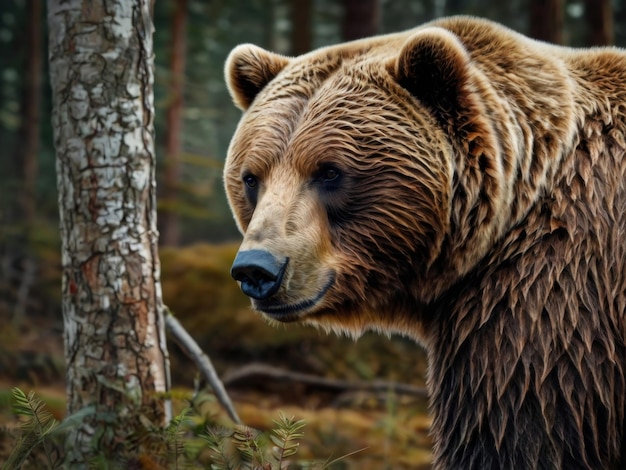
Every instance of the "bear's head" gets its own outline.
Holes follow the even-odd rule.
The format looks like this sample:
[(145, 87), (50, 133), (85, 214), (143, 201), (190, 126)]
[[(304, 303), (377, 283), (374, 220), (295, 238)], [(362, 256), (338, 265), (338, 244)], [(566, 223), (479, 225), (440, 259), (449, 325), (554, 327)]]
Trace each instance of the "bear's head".
[[(412, 332), (419, 338), (419, 306), (432, 301), (470, 268), (502, 225), (502, 168), (496, 130), (478, 94), (490, 93), (455, 34), (441, 28), (429, 27), (414, 32), (369, 39), (323, 49), (292, 59), (249, 45), (234, 48), (226, 64), (226, 79), (235, 104), (245, 112), (229, 147), (225, 170), (227, 196), (244, 239), (231, 272), (258, 311), (277, 321), (302, 321), (356, 334), (368, 328)], [(463, 192), (462, 203), (454, 204), (453, 193)]]

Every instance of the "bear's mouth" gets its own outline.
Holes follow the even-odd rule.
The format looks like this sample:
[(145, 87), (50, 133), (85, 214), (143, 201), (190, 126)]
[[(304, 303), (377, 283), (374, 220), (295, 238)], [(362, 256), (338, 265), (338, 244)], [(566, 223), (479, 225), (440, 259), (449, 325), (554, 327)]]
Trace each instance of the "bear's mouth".
[(313, 307), (317, 305), (325, 296), (328, 291), (333, 285), (335, 281), (335, 273), (332, 272), (327, 282), (315, 296), (295, 303), (288, 304), (284, 304), (272, 298), (265, 300), (253, 300), (253, 305), (255, 309), (262, 312), (274, 320), (282, 322), (294, 322), (302, 318)]

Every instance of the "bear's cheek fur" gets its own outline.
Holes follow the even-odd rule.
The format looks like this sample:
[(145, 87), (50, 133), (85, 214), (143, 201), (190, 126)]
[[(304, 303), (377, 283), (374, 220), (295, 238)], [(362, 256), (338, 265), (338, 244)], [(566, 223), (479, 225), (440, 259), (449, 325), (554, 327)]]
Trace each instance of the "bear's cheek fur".
[(273, 319), (281, 321), (304, 320), (337, 330), (358, 333), (364, 329), (382, 327), (394, 329), (390, 321), (396, 315), (398, 293), (407, 293), (414, 298), (419, 298), (412, 286), (415, 276), (414, 266), (426, 266), (440, 243), (447, 206), (444, 196), (447, 187), (446, 178), (440, 173), (431, 177), (428, 188), (423, 172), (399, 175), (383, 168), (369, 176), (354, 181), (345, 197), (350, 211), (340, 223), (332, 221), (328, 206), (304, 179), (297, 178), (297, 171), (281, 171), (278, 167), (263, 177), (255, 208), (251, 208), (242, 189), (241, 179), (227, 176), (240, 173), (239, 168), (229, 167), (226, 175), (229, 198), (245, 235), (240, 250), (261, 250), (282, 261), (288, 260), (280, 289), (268, 299), (253, 300), (253, 307)]

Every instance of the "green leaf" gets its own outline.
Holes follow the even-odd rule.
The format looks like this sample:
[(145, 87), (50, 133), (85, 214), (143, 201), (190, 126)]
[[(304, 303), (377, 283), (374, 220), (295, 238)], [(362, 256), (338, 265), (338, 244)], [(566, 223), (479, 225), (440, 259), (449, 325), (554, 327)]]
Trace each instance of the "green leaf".
[(85, 419), (87, 417), (96, 413), (96, 405), (91, 405), (83, 408), (65, 417), (62, 422), (58, 424), (54, 430), (54, 433), (64, 433), (71, 429), (78, 427)]
[(294, 417), (288, 418), (281, 412), (279, 419), (274, 421), (277, 427), (270, 433), (270, 438), (276, 447), (271, 450), (279, 469), (283, 466), (283, 460), (296, 454), (299, 446), (299, 441), (305, 435), (299, 431), (307, 424), (304, 420), (295, 420)]
[(48, 436), (57, 426), (57, 422), (51, 413), (45, 409), (45, 405), (40, 399), (36, 398), (32, 391), (27, 395), (20, 389), (16, 387), (12, 389), (13, 403), (12, 408), (14, 413), (25, 418), (20, 425), (21, 435), (8, 458), (1, 468), (2, 470), (20, 468), (35, 447), (43, 445), (49, 465), (52, 469), (52, 458), (45, 448), (45, 441)]

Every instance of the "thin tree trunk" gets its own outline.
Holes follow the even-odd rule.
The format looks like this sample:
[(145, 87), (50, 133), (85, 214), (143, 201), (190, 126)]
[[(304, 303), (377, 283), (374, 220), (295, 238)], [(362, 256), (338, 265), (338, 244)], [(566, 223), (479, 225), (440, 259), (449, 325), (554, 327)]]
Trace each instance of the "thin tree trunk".
[(534, 38), (540, 40), (556, 44), (562, 44), (563, 26), (563, 5), (562, 0), (531, 0), (530, 5), (530, 28), (529, 35)]
[(592, 46), (599, 46), (612, 45), (614, 41), (613, 13), (610, 0), (585, 0), (585, 17), (587, 25), (587, 45)]
[(161, 222), (161, 243), (168, 246), (177, 246), (180, 242), (180, 220), (177, 207), (181, 170), (180, 154), (182, 149), (181, 141), (183, 120), (182, 115), (184, 105), (183, 94), (184, 88), (186, 49), (186, 34), (187, 0), (177, 0), (173, 2), (175, 6), (172, 25), (172, 40), (169, 97), (169, 103), (166, 120), (166, 153), (163, 200), (166, 204), (160, 216)]
[[(57, 164), (63, 271), (62, 297), (69, 414), (89, 406), (97, 410), (70, 434), (69, 463), (83, 465), (96, 452), (90, 446), (97, 437), (99, 450), (107, 449), (114, 453), (132, 431), (118, 419), (111, 422), (104, 421), (102, 412), (122, 417), (131, 415), (141, 406), (141, 415), (156, 425), (164, 425), (170, 418), (169, 405), (156, 395), (169, 390), (169, 369), (157, 247), (154, 143), (153, 138), (153, 29), (148, 0), (48, 0), (50, 74), (53, 100), (53, 125)], [(101, 435), (103, 425), (113, 428)]]
[(343, 0), (344, 10), (344, 15), (342, 25), (342, 36), (343, 40), (348, 41), (358, 39), (375, 35), (378, 31), (379, 15), (379, 0)]
[(20, 171), (21, 187), (21, 193), (19, 197), (19, 215), (27, 228), (31, 226), (34, 218), (36, 207), (36, 184), (38, 169), (38, 160), (41, 94), (42, 66), (42, 29), (41, 25), (42, 5), (41, 0), (27, 0), (26, 5), (27, 18), (26, 31), (26, 59), (21, 110), (20, 136), (16, 153), (16, 164)]
[(291, 43), (292, 55), (297, 56), (309, 52), (312, 48), (312, 0), (291, 0), (291, 12), (292, 26)]

